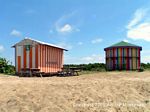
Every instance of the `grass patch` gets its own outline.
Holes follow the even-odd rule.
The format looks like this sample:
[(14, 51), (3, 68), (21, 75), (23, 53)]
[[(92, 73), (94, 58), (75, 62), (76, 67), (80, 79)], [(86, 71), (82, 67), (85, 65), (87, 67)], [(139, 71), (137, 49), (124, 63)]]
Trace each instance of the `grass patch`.
[(0, 73), (0, 76), (14, 76), (14, 74), (6, 74)]

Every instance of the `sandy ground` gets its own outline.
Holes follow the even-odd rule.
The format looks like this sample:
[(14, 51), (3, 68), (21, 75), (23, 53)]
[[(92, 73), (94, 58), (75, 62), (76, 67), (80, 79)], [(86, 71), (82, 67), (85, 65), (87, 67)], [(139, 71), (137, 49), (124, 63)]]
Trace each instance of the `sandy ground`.
[(51, 77), (37, 78), (39, 77), (33, 78), (21, 78), (12, 76), (8, 76), (0, 75), (0, 112), (150, 112), (150, 72), (108, 72), (106, 73), (96, 73), (85, 75), (70, 77)]

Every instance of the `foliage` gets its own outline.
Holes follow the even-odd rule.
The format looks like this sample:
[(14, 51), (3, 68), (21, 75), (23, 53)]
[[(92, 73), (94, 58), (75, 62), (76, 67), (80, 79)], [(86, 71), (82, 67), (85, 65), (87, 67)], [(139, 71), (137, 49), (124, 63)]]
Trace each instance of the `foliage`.
[(78, 64), (80, 65), (74, 64), (64, 65), (65, 69), (67, 67), (75, 67), (80, 68), (84, 71), (100, 71), (101, 72), (106, 71), (105, 66), (105, 64), (103, 63), (92, 63), (94, 64), (88, 63), (90, 64)]
[(4, 58), (1, 58), (0, 56), (0, 73), (10, 74), (14, 74), (15, 72), (15, 67), (14, 66), (9, 64), (9, 61)]
[(145, 70), (150, 70), (150, 63), (144, 64), (146, 63), (141, 63), (141, 68)]
[[(101, 72), (106, 71), (106, 67), (104, 63), (92, 63), (94, 64), (90, 63), (88, 64), (82, 64), (76, 65), (78, 64), (72, 64), (64, 65), (64, 67), (73, 67), (82, 68), (83, 71), (100, 71)], [(141, 72), (145, 70), (150, 70), (150, 63), (141, 63), (141, 69), (139, 71)]]

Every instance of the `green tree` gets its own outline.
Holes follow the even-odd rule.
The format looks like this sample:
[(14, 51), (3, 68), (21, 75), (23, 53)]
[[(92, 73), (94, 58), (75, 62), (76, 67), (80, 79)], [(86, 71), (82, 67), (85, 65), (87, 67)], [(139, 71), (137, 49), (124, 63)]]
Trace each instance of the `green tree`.
[(4, 58), (1, 58), (0, 56), (0, 73), (13, 74), (15, 73), (15, 67), (14, 66), (9, 64), (9, 61)]

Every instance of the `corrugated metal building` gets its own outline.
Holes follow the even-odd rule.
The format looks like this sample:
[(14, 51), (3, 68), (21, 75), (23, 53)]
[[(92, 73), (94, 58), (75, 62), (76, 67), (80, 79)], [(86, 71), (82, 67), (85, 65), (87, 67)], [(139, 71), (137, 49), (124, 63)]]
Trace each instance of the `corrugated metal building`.
[(122, 41), (120, 42), (115, 44), (111, 46), (104, 49), (104, 50), (106, 54), (106, 66), (107, 70), (135, 70), (140, 69), (140, 61), (141, 57), (140, 52), (142, 49), (142, 48), (143, 47), (139, 46), (129, 43)]
[(63, 66), (63, 53), (64, 49), (66, 52), (67, 50), (61, 47), (60, 47), (50, 44), (36, 40), (30, 38), (26, 38), (18, 43), (17, 43), (13, 46), (11, 46), (15, 48), (15, 61), (16, 73), (20, 73), (20, 70), (23, 68), (39, 68), (40, 70), (40, 72), (51, 73), (58, 72), (56, 71), (61, 71), (61, 69)]

